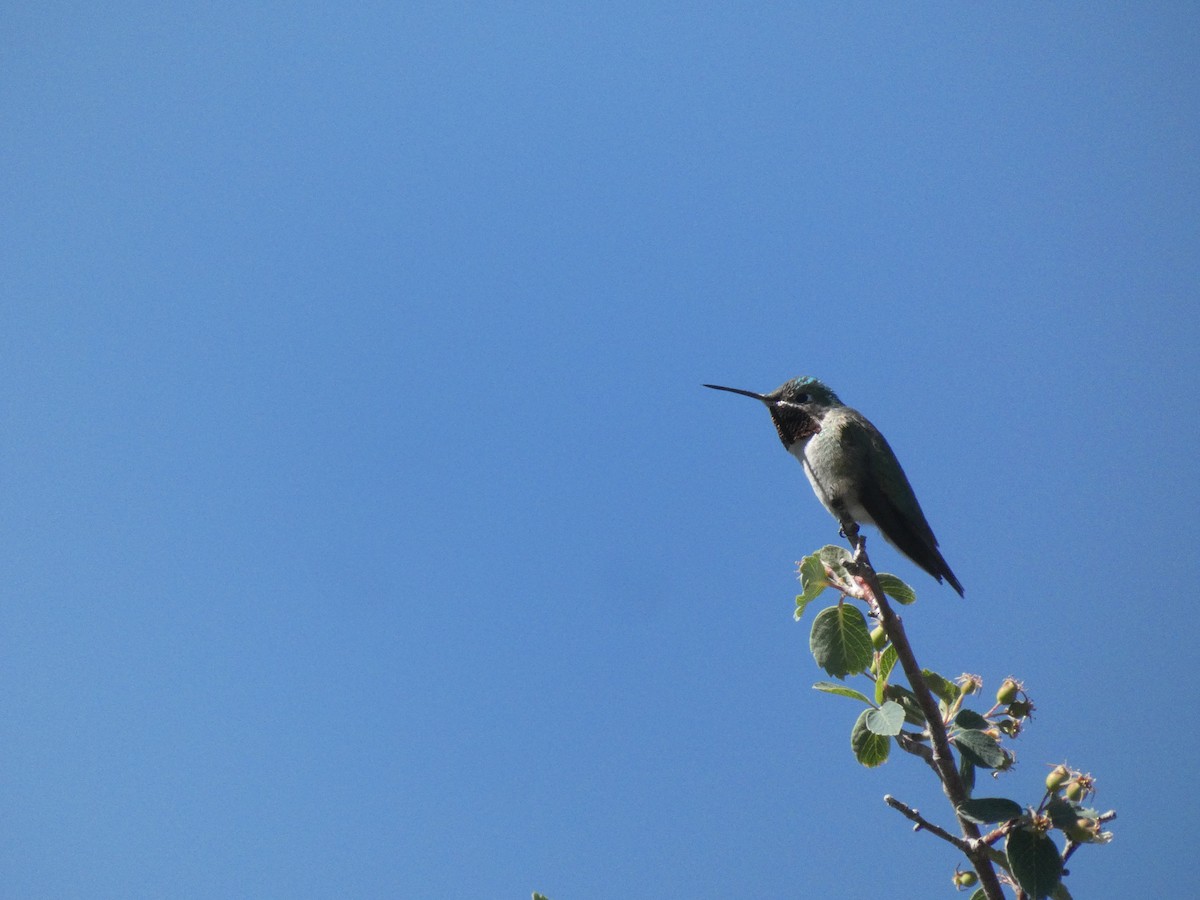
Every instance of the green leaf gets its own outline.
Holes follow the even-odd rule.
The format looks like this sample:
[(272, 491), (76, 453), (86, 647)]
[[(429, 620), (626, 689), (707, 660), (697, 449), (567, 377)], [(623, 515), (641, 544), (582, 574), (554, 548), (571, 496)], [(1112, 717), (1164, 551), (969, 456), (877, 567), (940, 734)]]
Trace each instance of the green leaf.
[(843, 685), (829, 682), (818, 682), (813, 685), (813, 689), (824, 692), (862, 701), (869, 706), (872, 706), (870, 699), (860, 692), (856, 690)]
[(1076, 805), (1062, 797), (1053, 797), (1045, 807), (1045, 814), (1051, 819), (1053, 826), (1060, 829), (1070, 825), (1074, 825), (1077, 818)]
[(844, 572), (844, 564), (854, 558), (853, 554), (845, 548), (837, 545), (826, 545), (816, 552), (822, 562), (837, 571)]
[(898, 660), (898, 654), (894, 646), (890, 644), (884, 650), (881, 655), (879, 673), (879, 677), (885, 679), (889, 677)]
[(1062, 797), (1053, 797), (1046, 806), (1045, 813), (1051, 820), (1054, 827), (1064, 829), (1074, 826), (1079, 817), (1095, 818), (1099, 815), (1097, 810), (1086, 808), (1079, 804)]
[(880, 708), (868, 710), (865, 721), (866, 727), (874, 734), (889, 737), (900, 733), (905, 720), (904, 709), (897, 703), (893, 701), (886, 701)]
[(884, 696), (899, 703), (905, 711), (907, 723), (917, 727), (924, 728), (927, 723), (914, 694), (902, 685), (888, 684), (884, 691)]
[(988, 824), (1004, 822), (1021, 817), (1024, 813), (1023, 806), (1007, 798), (977, 798), (967, 800), (959, 804), (957, 808), (959, 813), (965, 817), (979, 824)]
[(990, 736), (978, 730), (963, 730), (951, 740), (964, 756), (977, 766), (984, 768), (995, 768), (1005, 764), (1006, 758), (998, 742)]
[(1060, 882), (1051, 893), (1052, 900), (1074, 900), (1067, 889), (1065, 883)]
[(890, 643), (884, 650), (880, 656), (879, 668), (875, 685), (875, 699), (877, 704), (882, 703), (890, 675), (898, 659), (897, 651)]
[(982, 715), (975, 711), (968, 709), (962, 709), (955, 718), (955, 724), (960, 728), (976, 730), (985, 730), (991, 727), (991, 723)]
[(855, 585), (855, 581), (847, 570), (846, 564), (853, 559), (852, 554), (844, 548), (836, 545), (827, 545), (818, 550), (817, 554), (826, 569), (825, 576), (834, 588), (851, 588)]
[(930, 690), (941, 700), (948, 704), (952, 703), (957, 700), (961, 691), (959, 686), (929, 669), (922, 669), (922, 673)]
[(872, 733), (866, 723), (867, 716), (875, 710), (864, 710), (858, 718), (852, 730), (851, 739), (852, 748), (857, 760), (866, 767), (877, 767), (887, 760), (890, 750), (891, 738)]
[(815, 619), (810, 636), (810, 648), (818, 665), (831, 676), (841, 679), (847, 675), (861, 673), (869, 666), (873, 658), (873, 650), (865, 618), (858, 608), (850, 604), (843, 603), (823, 610)]
[(1023, 890), (1034, 900), (1048, 897), (1060, 882), (1063, 864), (1058, 848), (1048, 835), (1034, 829), (1020, 827), (1012, 830), (1007, 837), (1006, 846), (1010, 872)]
[(802, 593), (796, 597), (797, 610), (795, 618), (799, 619), (807, 605), (825, 590), (828, 585), (824, 563), (818, 554), (813, 554), (802, 558), (798, 571), (802, 587)]
[(975, 890), (972, 894), (969, 900), (988, 900), (985, 891), (980, 887)]
[(886, 594), (902, 605), (909, 605), (915, 602), (916, 594), (910, 586), (894, 575), (887, 573), (877, 573), (880, 586)]
[(803, 595), (797, 595), (795, 599), (796, 607), (793, 617), (795, 621), (800, 621), (807, 607), (811, 601), (804, 599)]
[(972, 761), (960, 753), (959, 768), (960, 778), (968, 797), (973, 793), (976, 781), (976, 767)]

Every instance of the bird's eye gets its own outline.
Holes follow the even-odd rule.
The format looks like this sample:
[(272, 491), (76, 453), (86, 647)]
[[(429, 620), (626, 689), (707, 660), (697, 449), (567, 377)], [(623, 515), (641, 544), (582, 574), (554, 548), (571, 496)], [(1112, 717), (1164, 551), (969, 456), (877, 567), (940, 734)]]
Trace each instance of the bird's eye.
[(810, 399), (810, 395), (806, 393), (801, 393), (794, 398), (794, 402), (799, 403), (807, 403)]

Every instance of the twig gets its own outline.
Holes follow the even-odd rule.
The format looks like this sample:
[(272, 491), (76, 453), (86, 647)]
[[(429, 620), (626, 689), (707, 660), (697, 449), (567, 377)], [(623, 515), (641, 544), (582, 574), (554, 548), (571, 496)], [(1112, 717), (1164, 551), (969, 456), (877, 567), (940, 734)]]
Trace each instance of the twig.
[(902, 731), (895, 736), (901, 749), (920, 758), (925, 762), (937, 773), (937, 768), (933, 761), (931, 748), (910, 732)]
[(1010, 830), (1011, 823), (1005, 823), (1005, 824), (982, 836), (980, 839), (984, 844), (990, 845), (994, 844), (1003, 837), (1007, 836)]
[(937, 825), (930, 822), (920, 815), (919, 811), (909, 806), (889, 795), (885, 795), (884, 800), (886, 804), (900, 812), (915, 823), (914, 830), (925, 830), (937, 836), (950, 843), (965, 854), (970, 855), (972, 849), (963, 839), (954, 835)]

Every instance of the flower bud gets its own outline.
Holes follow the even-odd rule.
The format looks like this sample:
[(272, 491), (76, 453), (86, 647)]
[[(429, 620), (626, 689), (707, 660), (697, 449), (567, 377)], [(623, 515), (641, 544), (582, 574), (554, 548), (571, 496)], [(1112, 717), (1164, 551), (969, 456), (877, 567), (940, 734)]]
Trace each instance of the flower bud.
[(954, 681), (960, 688), (964, 696), (976, 694), (982, 689), (982, 679), (980, 676), (968, 673), (964, 673)]

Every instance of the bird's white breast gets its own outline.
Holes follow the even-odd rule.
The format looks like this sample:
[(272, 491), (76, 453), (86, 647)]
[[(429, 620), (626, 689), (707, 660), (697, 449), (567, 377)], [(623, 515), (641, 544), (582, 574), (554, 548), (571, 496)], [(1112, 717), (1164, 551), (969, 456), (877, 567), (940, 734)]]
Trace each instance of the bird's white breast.
[(816, 496), (831, 515), (840, 521), (842, 517), (835, 499), (858, 524), (875, 524), (871, 516), (862, 506), (853, 484), (841, 474), (844, 467), (838, 457), (842, 452), (838, 438), (828, 431), (823, 431), (811, 437), (794, 443), (788, 450), (800, 462)]

